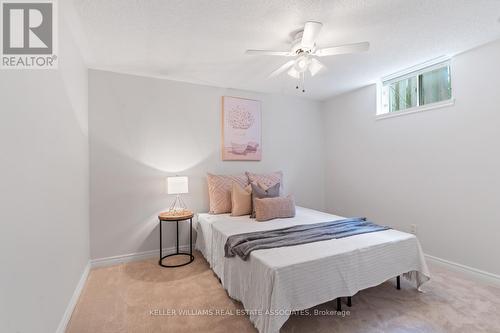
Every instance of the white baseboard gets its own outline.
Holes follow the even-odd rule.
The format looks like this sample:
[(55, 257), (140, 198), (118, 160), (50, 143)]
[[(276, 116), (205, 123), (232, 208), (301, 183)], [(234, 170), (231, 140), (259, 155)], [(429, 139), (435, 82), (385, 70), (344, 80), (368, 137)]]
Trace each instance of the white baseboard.
[(500, 275), (495, 274), (468, 266), (451, 261), (437, 257), (425, 253), (425, 257), (431, 262), (447, 267), (448, 269), (464, 273), (468, 275), (472, 279), (490, 284), (496, 286), (500, 286)]
[(77, 285), (71, 298), (64, 313), (64, 314), (56, 331), (56, 333), (64, 333), (69, 322), (72, 314), (77, 303), (80, 295), (82, 291), (88, 276), (91, 266), (89, 261), (86, 266)]
[[(69, 322), (72, 314), (80, 296), (90, 271), (92, 268), (108, 266), (129, 262), (147, 259), (154, 257), (159, 257), (159, 250), (153, 250), (151, 251), (147, 251), (122, 255), (90, 260), (87, 264), (69, 302), (58, 327), (55, 333), (64, 333)], [(175, 253), (176, 249), (174, 246), (169, 248), (164, 248), (162, 251), (164, 255)], [(185, 252), (189, 251), (189, 245), (180, 245), (179, 250)]]
[[(110, 266), (129, 262), (141, 260), (148, 259), (155, 257), (159, 257), (159, 250), (153, 250), (149, 251), (139, 252), (121, 255), (102, 258), (94, 259), (90, 261), (91, 268)], [(163, 248), (162, 253), (164, 255), (171, 254), (175, 253), (176, 249), (175, 247), (171, 247), (167, 248)], [(178, 247), (180, 251), (187, 252), (189, 251), (189, 245), (182, 245)]]

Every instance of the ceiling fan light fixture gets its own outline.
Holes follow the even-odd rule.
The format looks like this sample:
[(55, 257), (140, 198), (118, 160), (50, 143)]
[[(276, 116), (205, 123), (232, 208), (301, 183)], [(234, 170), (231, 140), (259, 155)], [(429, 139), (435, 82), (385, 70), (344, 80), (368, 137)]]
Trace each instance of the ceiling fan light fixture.
[(300, 77), (300, 72), (299, 72), (293, 67), (286, 73), (290, 76), (294, 78), (299, 79)]
[(320, 72), (324, 67), (324, 65), (316, 59), (313, 58), (310, 63), (309, 68), (308, 68), (311, 75), (312, 76), (314, 76)]
[(310, 63), (310, 59), (305, 55), (299, 56), (296, 60), (293, 68), (298, 72), (301, 73), (305, 72), (308, 68)]

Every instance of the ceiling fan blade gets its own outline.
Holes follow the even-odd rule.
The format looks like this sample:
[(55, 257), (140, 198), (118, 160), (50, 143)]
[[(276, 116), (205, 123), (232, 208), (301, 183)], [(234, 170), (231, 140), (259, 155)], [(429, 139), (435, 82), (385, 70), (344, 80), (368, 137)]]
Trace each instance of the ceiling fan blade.
[(302, 47), (312, 49), (314, 46), (317, 38), (322, 27), (322, 23), (313, 21), (308, 21), (305, 25), (302, 37), (301, 44)]
[(362, 43), (358, 43), (342, 45), (338, 46), (330, 47), (319, 49), (314, 53), (317, 56), (328, 56), (353, 53), (368, 51), (370, 44), (367, 42), (360, 42)]
[(324, 64), (323, 64), (319, 61), (318, 60), (313, 58), (312, 60), (311, 58), (311, 62), (308, 69), (312, 77), (313, 76), (317, 74), (322, 70), (326, 68)]
[(246, 50), (245, 54), (250, 55), (261, 55), (280, 56), (290, 56), (294, 55), (290, 52), (288, 51), (280, 51), (262, 50)]
[(292, 67), (295, 62), (295, 60), (291, 60), (289, 61), (280, 67), (276, 70), (271, 73), (268, 77), (271, 78), (275, 77), (287, 70), (288, 68)]

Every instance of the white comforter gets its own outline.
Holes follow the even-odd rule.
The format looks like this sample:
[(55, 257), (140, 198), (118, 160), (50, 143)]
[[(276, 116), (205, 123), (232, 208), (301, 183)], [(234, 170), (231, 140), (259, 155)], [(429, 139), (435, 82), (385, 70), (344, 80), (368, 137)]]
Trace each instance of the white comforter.
[(398, 275), (406, 273), (406, 277), (415, 280), (417, 287), (429, 280), (430, 276), (419, 242), (414, 235), (394, 230), (389, 230), (293, 246), (253, 251), (247, 262), (238, 257), (224, 258), (224, 244), (229, 236), (242, 233), (283, 228), (288, 226), (332, 221), (342, 219), (341, 217), (297, 206), (297, 212), (295, 218), (279, 219), (266, 222), (257, 222), (247, 216), (239, 217), (232, 217), (227, 214), (218, 215), (202, 214), (198, 215), (196, 248), (201, 251), (231, 297), (242, 302), (244, 307), (249, 313), (250, 320), (260, 332), (277, 332), (289, 317), (291, 311), (303, 310), (339, 297), (351, 296), (360, 290), (374, 286)]

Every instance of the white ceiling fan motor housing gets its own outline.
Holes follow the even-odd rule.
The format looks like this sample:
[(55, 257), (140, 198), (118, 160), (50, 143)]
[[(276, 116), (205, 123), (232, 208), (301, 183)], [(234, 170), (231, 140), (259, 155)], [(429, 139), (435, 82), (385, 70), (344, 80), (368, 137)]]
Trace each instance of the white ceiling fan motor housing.
[(303, 47), (301, 41), (302, 43), (303, 29), (295, 34), (294, 38), (292, 42), (292, 47), (291, 52), (294, 54), (300, 55), (302, 53), (312, 53), (314, 50), (315, 46), (312, 48)]

